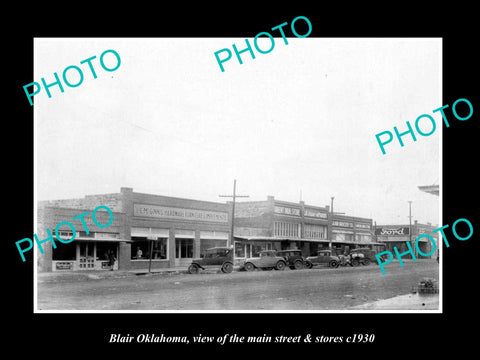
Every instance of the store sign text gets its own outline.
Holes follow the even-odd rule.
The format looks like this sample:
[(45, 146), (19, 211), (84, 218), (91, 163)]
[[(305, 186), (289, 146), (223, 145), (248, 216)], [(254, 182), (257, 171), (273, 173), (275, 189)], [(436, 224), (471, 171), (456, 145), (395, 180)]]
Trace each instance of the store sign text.
[(304, 216), (311, 217), (319, 218), (323, 218), (326, 219), (327, 217), (327, 213), (326, 213), (319, 211), (311, 209), (305, 209)]
[[(437, 245), (435, 239), (431, 235), (424, 233), (417, 237), (414, 245), (417, 252), (420, 256), (427, 257), (432, 255), (436, 251)], [(473, 234), (473, 226), (470, 221), (465, 218), (460, 218), (453, 223), (452, 230), (453, 235), (459, 240), (464, 241), (469, 239)], [(383, 275), (385, 272), (384, 265), (393, 261), (394, 257), (392, 252), (388, 251), (384, 251), (375, 255)], [(405, 242), (409, 250), (400, 254), (396, 246), (393, 249), (402, 268), (404, 265), (402, 257), (410, 254), (414, 262), (417, 260), (416, 256), (409, 242)], [(423, 238), (428, 238), (432, 245), (431, 251), (427, 253), (423, 253), (420, 249), (417, 243)], [(457, 231), (456, 227), (460, 222), (468, 224), (469, 234), (465, 236), (460, 236)], [(447, 248), (451, 246), (450, 245), (444, 232), (444, 230), (450, 226), (448, 224), (433, 230), (432, 233), (440, 232)], [(383, 255), (388, 255), (387, 261), (383, 261)]]
[(345, 227), (353, 227), (353, 223), (348, 222), (336, 221), (332, 221), (332, 225), (334, 226)]
[(275, 213), (280, 214), (298, 216), (300, 216), (300, 209), (287, 207), (279, 206), (275, 206)]
[(375, 232), (376, 235), (390, 236), (394, 236), (399, 235), (399, 236), (404, 235), (408, 235), (409, 233), (409, 228), (407, 227), (400, 227), (398, 228), (377, 228)]
[(190, 220), (212, 222), (228, 222), (228, 214), (222, 212), (208, 211), (192, 209), (158, 206), (152, 205), (134, 204), (134, 216), (152, 217), (157, 218), (173, 219)]

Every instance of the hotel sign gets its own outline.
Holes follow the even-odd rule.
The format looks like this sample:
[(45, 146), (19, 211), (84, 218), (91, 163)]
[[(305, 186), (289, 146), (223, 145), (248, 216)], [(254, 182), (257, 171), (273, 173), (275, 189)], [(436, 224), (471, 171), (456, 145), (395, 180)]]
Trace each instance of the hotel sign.
[(134, 204), (134, 216), (158, 218), (164, 219), (181, 220), (201, 221), (208, 222), (221, 222), (228, 223), (228, 214), (225, 212), (208, 211), (204, 210), (190, 209), (171, 207), (141, 204)]

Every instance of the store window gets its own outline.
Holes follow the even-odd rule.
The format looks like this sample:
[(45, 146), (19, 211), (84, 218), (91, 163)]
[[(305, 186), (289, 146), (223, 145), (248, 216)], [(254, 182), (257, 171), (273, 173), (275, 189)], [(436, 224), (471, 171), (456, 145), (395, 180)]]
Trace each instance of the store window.
[(131, 238), (133, 241), (131, 248), (131, 260), (146, 260), (150, 259), (150, 250), (152, 250), (152, 260), (158, 260), (167, 259), (168, 239), (164, 238), (160, 238), (156, 240), (150, 240), (145, 237), (132, 237)]
[(61, 244), (61, 246), (57, 246), (56, 248), (52, 248), (52, 260), (56, 261), (67, 260), (76, 260), (76, 247), (77, 243), (75, 242), (71, 242), (66, 244)]
[(354, 234), (344, 233), (332, 233), (333, 241), (342, 242), (353, 242), (354, 238)]
[(116, 258), (118, 259), (117, 250), (117, 243), (111, 242), (96, 242), (96, 260), (100, 261), (105, 260), (109, 260), (109, 256), (108, 255), (111, 250)]
[(360, 243), (367, 243), (371, 241), (371, 235), (367, 234), (356, 234), (356, 241)]
[(203, 254), (204, 254), (206, 250), (211, 248), (218, 247), (223, 247), (227, 246), (227, 240), (209, 239), (200, 239), (200, 253)]
[(305, 224), (304, 231), (304, 236), (305, 238), (318, 239), (325, 239), (326, 237), (326, 226), (310, 224)]
[(300, 237), (300, 224), (296, 223), (284, 222), (274, 222), (274, 236), (285, 237)]
[(235, 257), (244, 258), (245, 256), (245, 250), (246, 244), (239, 242), (235, 242)]
[(193, 258), (193, 239), (186, 239), (182, 238), (180, 239), (176, 239), (176, 248), (175, 255), (177, 259), (188, 258)]

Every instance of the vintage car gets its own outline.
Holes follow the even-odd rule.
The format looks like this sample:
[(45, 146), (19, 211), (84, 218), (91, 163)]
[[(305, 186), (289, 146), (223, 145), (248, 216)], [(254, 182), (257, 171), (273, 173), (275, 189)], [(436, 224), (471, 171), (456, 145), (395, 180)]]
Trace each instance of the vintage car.
[(233, 248), (229, 247), (215, 247), (207, 249), (201, 258), (196, 258), (192, 260), (192, 262), (188, 268), (188, 272), (191, 274), (195, 274), (199, 272), (200, 269), (205, 270), (205, 269), (220, 268), (223, 273), (231, 273), (233, 270)]
[(306, 261), (302, 254), (302, 250), (297, 250), (291, 249), (289, 250), (285, 250), (277, 251), (276, 255), (284, 258), (286, 262), (287, 266), (289, 266), (291, 270), (296, 269), (302, 269), (306, 267)]
[(350, 252), (351, 258), (351, 262), (352, 266), (357, 266), (360, 264), (364, 265), (368, 265), (372, 262), (377, 262), (376, 256), (375, 258), (376, 253), (375, 251), (369, 248), (363, 248), (356, 248), (351, 250)]
[(339, 266), (340, 262), (340, 261), (339, 257), (332, 254), (332, 250), (319, 250), (317, 256), (311, 256), (306, 258), (306, 265), (308, 268), (312, 268), (313, 266), (322, 265), (326, 265), (333, 268), (337, 268)]
[(281, 256), (277, 256), (275, 250), (264, 250), (259, 252), (259, 256), (255, 257), (247, 258), (243, 264), (242, 268), (247, 271), (252, 271), (257, 268), (259, 269), (268, 270), (274, 269), (277, 270), (284, 270), (286, 263), (285, 259)]

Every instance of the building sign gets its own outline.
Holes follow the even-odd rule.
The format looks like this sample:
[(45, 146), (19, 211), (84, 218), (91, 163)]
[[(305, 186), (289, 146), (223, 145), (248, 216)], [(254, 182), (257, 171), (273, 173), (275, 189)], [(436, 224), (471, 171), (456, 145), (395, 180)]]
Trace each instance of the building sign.
[(94, 235), (95, 239), (119, 239), (119, 234), (117, 233), (111, 233), (95, 232)]
[(327, 219), (327, 213), (312, 209), (305, 209), (304, 214), (304, 216), (310, 217)]
[(361, 229), (370, 229), (370, 224), (364, 223), (355, 223), (355, 227)]
[(300, 209), (281, 206), (275, 206), (275, 213), (279, 214), (296, 216), (300, 216)]
[(345, 222), (339, 221), (334, 220), (333, 222), (332, 220), (332, 226), (347, 227), (349, 227), (353, 228), (353, 223), (349, 222)]
[(225, 212), (207, 211), (203, 210), (189, 209), (169, 207), (150, 205), (138, 204), (134, 204), (134, 216), (150, 217), (167, 219), (180, 220), (205, 221), (206, 222), (221, 222), (228, 223), (228, 214)]
[(376, 228), (375, 233), (375, 235), (384, 236), (396, 236), (409, 235), (409, 228), (407, 227), (387, 227), (389, 228), (379, 227), (381, 228)]
[(73, 262), (56, 262), (55, 266), (56, 270), (72, 270), (73, 268)]

